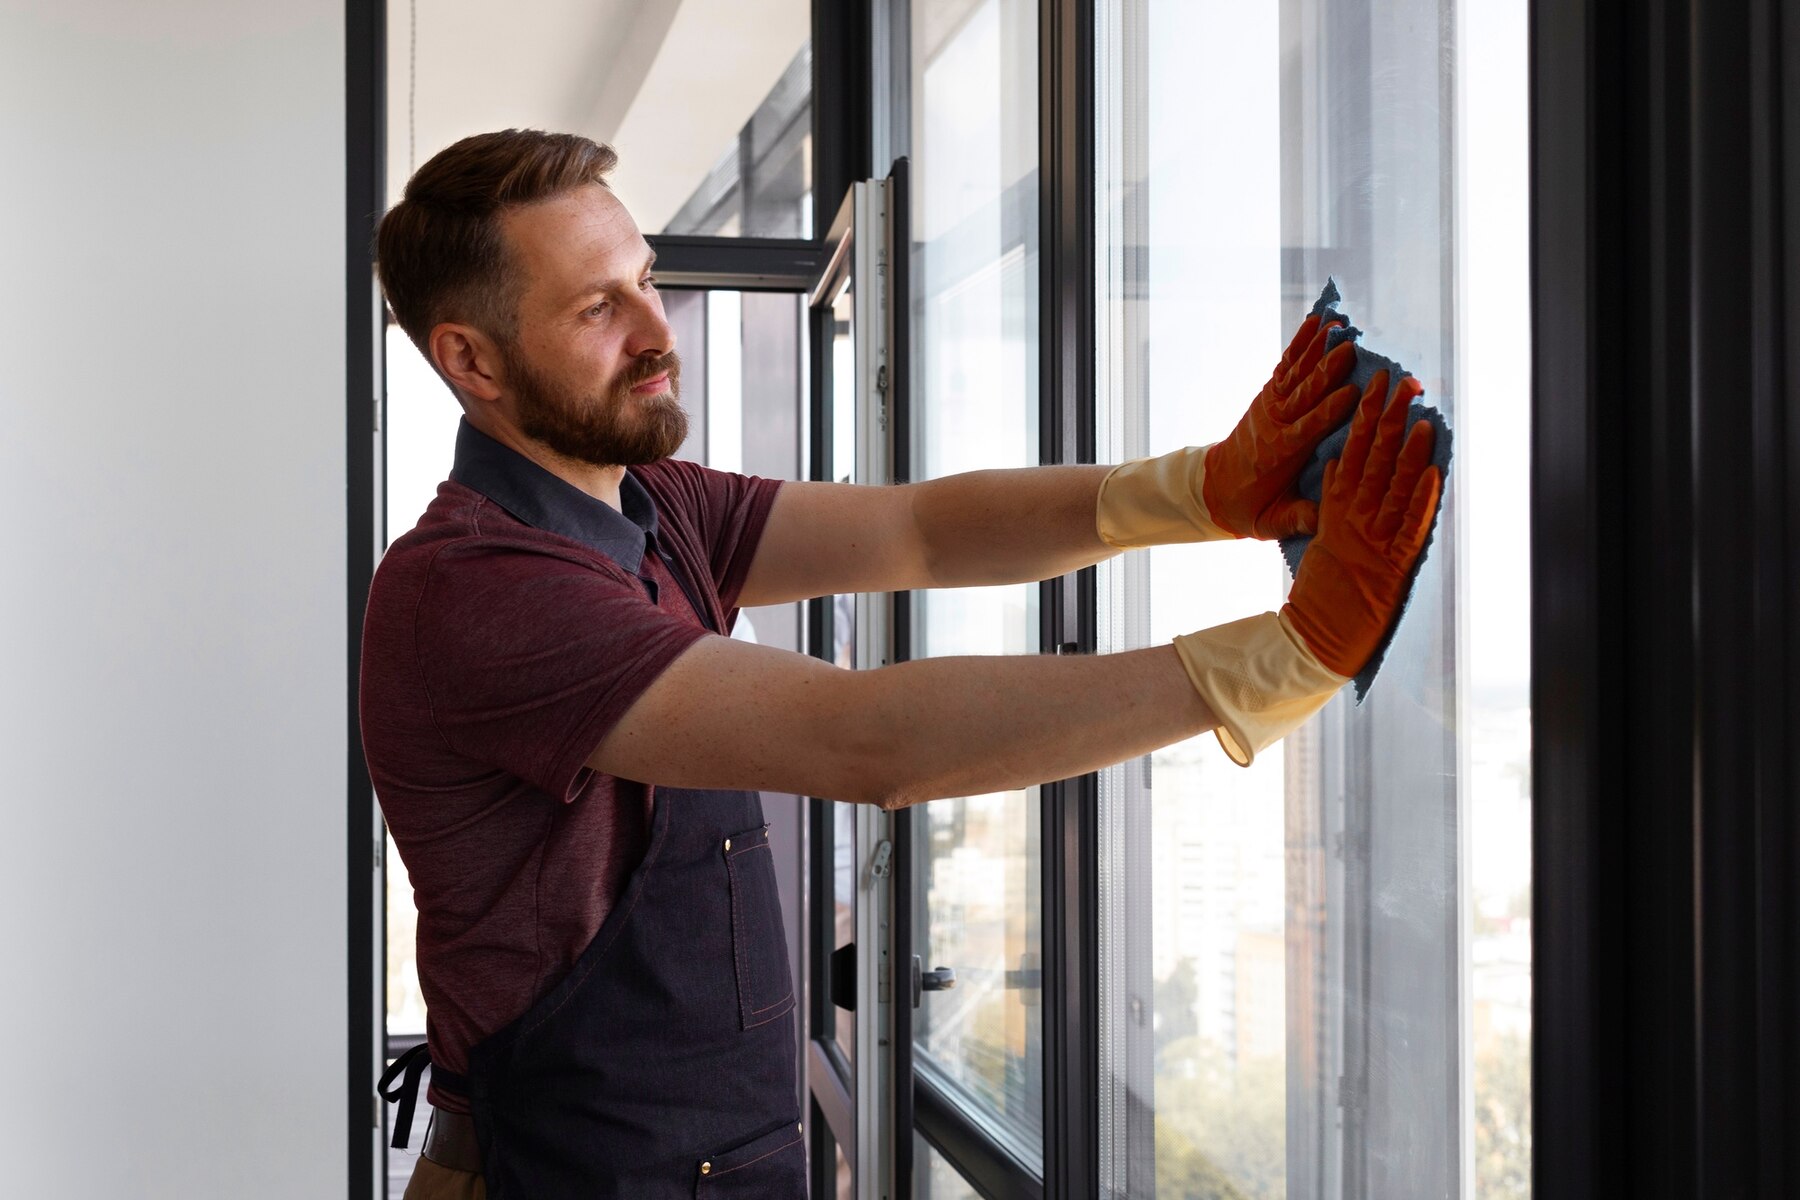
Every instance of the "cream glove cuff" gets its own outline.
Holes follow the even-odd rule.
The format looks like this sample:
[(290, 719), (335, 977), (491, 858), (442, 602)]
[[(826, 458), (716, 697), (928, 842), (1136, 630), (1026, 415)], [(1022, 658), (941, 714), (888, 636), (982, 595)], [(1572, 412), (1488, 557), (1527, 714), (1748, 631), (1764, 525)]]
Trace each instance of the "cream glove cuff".
[(1240, 766), (1249, 766), (1257, 753), (1299, 726), (1332, 698), (1349, 679), (1322, 665), (1281, 613), (1267, 613), (1178, 637), (1172, 641), (1193, 684), (1218, 717), (1217, 739), (1229, 757)]
[(1154, 545), (1231, 539), (1236, 536), (1219, 527), (1211, 518), (1202, 500), (1207, 446), (1185, 448), (1157, 457), (1132, 460), (1115, 467), (1101, 482), (1096, 507), (1096, 526), (1099, 537), (1109, 545), (1122, 549)]

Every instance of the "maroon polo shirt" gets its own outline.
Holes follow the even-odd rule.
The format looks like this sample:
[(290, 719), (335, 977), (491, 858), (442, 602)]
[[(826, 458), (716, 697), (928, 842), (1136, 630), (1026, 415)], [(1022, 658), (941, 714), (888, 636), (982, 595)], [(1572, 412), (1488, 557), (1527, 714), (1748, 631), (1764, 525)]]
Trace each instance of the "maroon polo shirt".
[[(365, 755), (385, 818), (411, 879), (418, 913), (417, 960), (432, 1061), (466, 1074), (470, 1047), (505, 1026), (563, 978), (596, 934), (647, 848), (652, 786), (592, 771), (583, 762), (640, 694), (689, 644), (712, 633), (730, 633), (740, 592), (780, 481), (721, 472), (675, 459), (629, 469), (621, 483), (621, 512), (589, 496), (463, 422), (454, 468), (417, 525), (389, 547), (372, 580), (362, 645), (360, 709)], [(441, 1107), (466, 1111), (466, 1101), (433, 1088), (429, 1098)]]

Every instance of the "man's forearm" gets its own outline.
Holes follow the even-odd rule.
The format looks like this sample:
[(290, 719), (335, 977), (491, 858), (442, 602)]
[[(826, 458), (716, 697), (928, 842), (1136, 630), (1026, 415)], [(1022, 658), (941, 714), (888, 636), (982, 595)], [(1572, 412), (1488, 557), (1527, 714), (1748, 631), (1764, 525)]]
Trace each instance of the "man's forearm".
[(1218, 719), (1193, 686), (1172, 645), (1094, 656), (990, 656), (923, 659), (853, 674), (854, 701), (843, 709), (870, 730), (864, 745), (880, 745), (879, 761), (867, 764), (881, 782), (871, 793), (884, 808), (896, 808), (943, 797), (985, 794), (1081, 775), (1216, 728)]
[(672, 787), (778, 791), (895, 807), (941, 797), (984, 794), (1080, 775), (1219, 727), (1219, 718), (1197, 688), (1174, 644), (1102, 655), (965, 656), (923, 659), (867, 670), (846, 670), (802, 654), (717, 636), (700, 637), (665, 667), (596, 746), (586, 765), (607, 774)]
[(1112, 467), (1105, 465), (1074, 465), (967, 472), (914, 485), (913, 512), (927, 549), (927, 562), (933, 587), (967, 587), (1043, 580), (1096, 563), (1119, 553), (1100, 538), (1096, 530), (1095, 509), (1100, 484)]

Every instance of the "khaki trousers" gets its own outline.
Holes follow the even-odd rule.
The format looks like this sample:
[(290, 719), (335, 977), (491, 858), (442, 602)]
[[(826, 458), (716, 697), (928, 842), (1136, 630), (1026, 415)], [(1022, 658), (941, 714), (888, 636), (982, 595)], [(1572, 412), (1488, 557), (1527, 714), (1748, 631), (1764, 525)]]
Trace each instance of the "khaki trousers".
[(405, 1190), (403, 1200), (487, 1200), (484, 1179), (480, 1174), (452, 1169), (435, 1162), (421, 1155)]

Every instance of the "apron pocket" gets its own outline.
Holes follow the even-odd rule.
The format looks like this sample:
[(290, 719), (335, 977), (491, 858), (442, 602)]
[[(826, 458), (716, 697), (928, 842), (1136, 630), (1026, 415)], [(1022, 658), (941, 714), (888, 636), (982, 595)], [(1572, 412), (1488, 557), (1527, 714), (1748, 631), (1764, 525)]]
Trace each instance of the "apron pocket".
[(746, 1030), (783, 1016), (794, 1007), (794, 989), (786, 952), (785, 933), (767, 825), (729, 836), (723, 849), (729, 876), (734, 959), (741, 1027)]
[(804, 1200), (806, 1189), (805, 1157), (800, 1126), (794, 1123), (784, 1125), (743, 1145), (703, 1161), (697, 1168), (695, 1191), (696, 1200), (727, 1200), (740, 1197), (761, 1200)]

